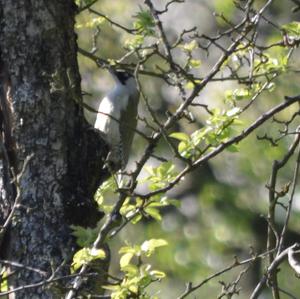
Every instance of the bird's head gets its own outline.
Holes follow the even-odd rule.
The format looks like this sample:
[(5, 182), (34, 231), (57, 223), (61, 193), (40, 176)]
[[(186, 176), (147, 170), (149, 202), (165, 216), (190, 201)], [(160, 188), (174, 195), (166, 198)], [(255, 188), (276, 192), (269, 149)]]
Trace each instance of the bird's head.
[(131, 80), (134, 80), (134, 78), (133, 74), (127, 71), (114, 69), (110, 68), (109, 71), (114, 79), (116, 83), (123, 84), (121, 85), (126, 85), (127, 82)]
[(109, 71), (111, 74), (116, 84), (119, 85), (123, 86), (129, 89), (130, 93), (133, 94), (137, 93), (137, 84), (134, 76), (133, 73), (127, 71), (115, 69), (110, 68)]

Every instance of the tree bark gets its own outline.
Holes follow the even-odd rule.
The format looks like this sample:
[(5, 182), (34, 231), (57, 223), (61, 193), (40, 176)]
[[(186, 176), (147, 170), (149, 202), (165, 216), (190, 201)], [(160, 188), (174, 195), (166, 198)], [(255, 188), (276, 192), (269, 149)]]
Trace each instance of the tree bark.
[[(70, 233), (70, 224), (94, 226), (101, 216), (97, 209), (93, 200), (93, 194), (103, 176), (101, 159), (105, 154), (106, 149), (96, 132), (90, 130), (83, 117), (81, 102), (80, 77), (77, 62), (76, 36), (73, 29), (76, 7), (72, 0), (0, 0), (0, 127), (1, 131), (0, 146), (2, 160), (0, 190), (1, 197), (0, 218), (2, 224), (9, 216), (16, 200), (18, 201), (1, 246), (2, 258), (17, 262), (27, 267), (32, 267), (44, 272), (31, 271), (26, 268), (18, 268), (10, 267), (11, 277), (9, 281), (10, 289), (43, 281), (56, 271), (55, 278), (69, 272), (69, 263), (76, 245)], [(12, 294), (11, 298), (61, 298), (62, 287), (68, 283), (62, 279), (58, 288), (46, 286), (24, 289)], [(26, 167), (22, 170), (25, 158), (32, 155)]]

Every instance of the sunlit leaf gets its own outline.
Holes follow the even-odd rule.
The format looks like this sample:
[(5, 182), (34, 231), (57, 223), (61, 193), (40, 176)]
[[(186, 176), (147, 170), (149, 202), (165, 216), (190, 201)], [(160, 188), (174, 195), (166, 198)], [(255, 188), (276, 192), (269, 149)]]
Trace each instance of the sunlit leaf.
[(151, 272), (150, 270), (150, 275), (151, 275), (158, 279), (161, 279), (166, 277), (166, 274), (164, 272), (156, 270), (152, 270)]
[(198, 44), (196, 40), (192, 40), (191, 42), (180, 45), (180, 46), (183, 50), (187, 52), (191, 52), (197, 48), (198, 48)]
[(299, 38), (300, 36), (300, 22), (295, 21), (290, 23), (289, 23), (282, 26), (282, 30), (283, 29), (287, 32), (290, 37)]
[(202, 64), (200, 60), (194, 59), (190, 59), (189, 62), (189, 66), (192, 68), (199, 68), (201, 65)]
[(145, 213), (146, 213), (156, 220), (159, 221), (161, 221), (162, 218), (158, 209), (153, 208), (149, 207), (148, 207), (144, 209)]
[(6, 268), (2, 268), (1, 271), (1, 275), (0, 273), (1, 279), (0, 288), (0, 292), (4, 292), (8, 291), (9, 287), (8, 289), (8, 278), (7, 280), (8, 275), (7, 270), (4, 269)]
[(185, 141), (191, 140), (190, 139), (189, 135), (185, 134), (187, 133), (180, 132), (175, 132), (169, 135), (169, 136), (178, 140)]
[(131, 260), (134, 255), (133, 253), (129, 252), (125, 254), (121, 257), (120, 262), (120, 267), (123, 268), (129, 264)]
[(72, 272), (74, 272), (78, 270), (81, 266), (90, 262), (97, 259), (103, 259), (107, 256), (106, 255), (103, 249), (87, 248), (85, 247), (76, 252), (74, 256), (73, 255), (73, 260), (71, 268), (72, 268)]
[(126, 40), (125, 41), (124, 45), (126, 49), (132, 50), (136, 49), (142, 46), (144, 42), (144, 36), (142, 35), (135, 35), (135, 36)]
[(163, 239), (152, 239), (145, 241), (141, 246), (142, 251), (144, 251), (145, 252), (147, 256), (149, 256), (153, 253), (156, 248), (168, 245), (167, 241)]
[(76, 30), (77, 29), (88, 28), (94, 28), (103, 24), (106, 20), (105, 18), (100, 16), (101, 17), (96, 17), (89, 20), (88, 22), (84, 23), (79, 23), (75, 25)]

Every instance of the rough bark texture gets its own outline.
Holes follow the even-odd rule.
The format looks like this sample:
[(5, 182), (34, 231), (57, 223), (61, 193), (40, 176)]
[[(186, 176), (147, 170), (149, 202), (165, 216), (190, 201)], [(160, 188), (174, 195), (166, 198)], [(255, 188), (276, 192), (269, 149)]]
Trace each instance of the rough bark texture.
[[(95, 225), (100, 216), (92, 199), (93, 194), (101, 177), (101, 158), (105, 150), (96, 133), (89, 129), (83, 118), (82, 107), (77, 103), (81, 100), (80, 89), (80, 78), (77, 65), (76, 36), (73, 31), (74, 25), (75, 6), (72, 0), (0, 0), (0, 96), (1, 154), (2, 160), (0, 190), (1, 197), (0, 220), (2, 224), (8, 216), (16, 198), (16, 185), (11, 183), (14, 174), (19, 173), (26, 157), (34, 154), (20, 179), (20, 201), (2, 245), (1, 254), (6, 258), (45, 271), (47, 277), (65, 261), (69, 262), (76, 244), (70, 234), (69, 224), (75, 224), (89, 226)], [(11, 288), (36, 283), (46, 278), (40, 274), (25, 269), (15, 272), (10, 281)], [(53, 287), (49, 289), (41, 287), (18, 291), (14, 294), (15, 298), (62, 298), (56, 294)], [(57, 272), (58, 276), (68, 271), (67, 265)]]

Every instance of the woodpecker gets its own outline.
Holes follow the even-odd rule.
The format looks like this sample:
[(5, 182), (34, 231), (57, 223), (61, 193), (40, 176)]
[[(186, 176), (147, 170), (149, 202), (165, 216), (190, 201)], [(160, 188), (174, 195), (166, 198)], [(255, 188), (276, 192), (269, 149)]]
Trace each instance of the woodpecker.
[(106, 160), (107, 160), (109, 168), (114, 172), (120, 169), (124, 169), (128, 161), (130, 151), (137, 123), (137, 116), (139, 97), (136, 80), (132, 74), (123, 70), (117, 70), (109, 69), (110, 72), (114, 80), (115, 86), (102, 100), (99, 106), (94, 128), (100, 131), (103, 138), (107, 144), (110, 150)]
[(297, 276), (300, 276), (300, 244), (296, 243), (288, 249), (288, 261), (290, 265), (294, 270), (297, 274)]

